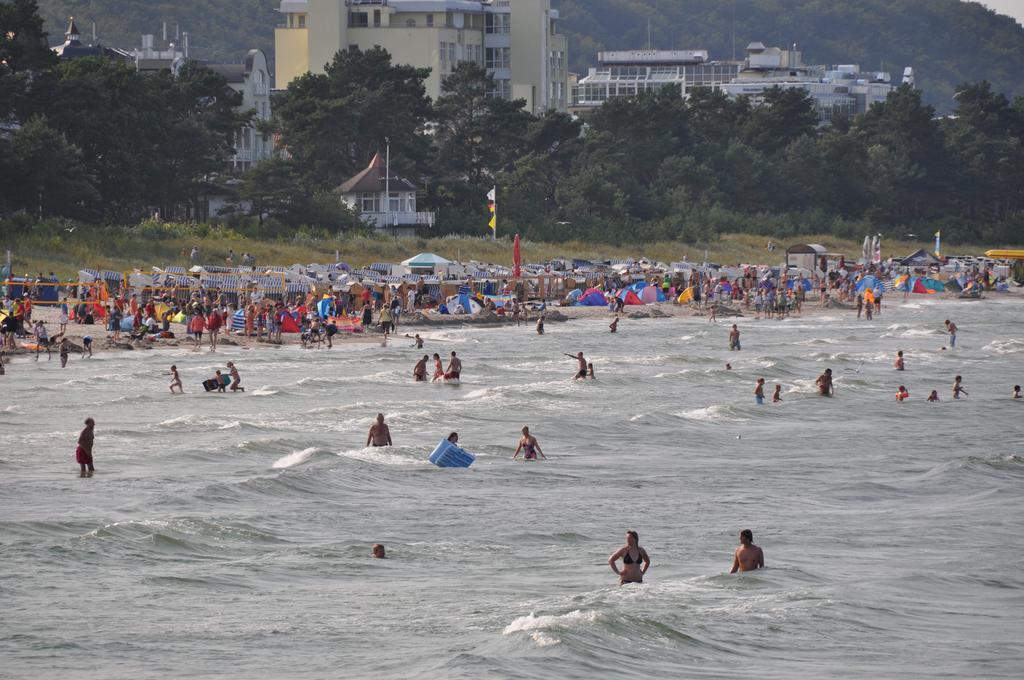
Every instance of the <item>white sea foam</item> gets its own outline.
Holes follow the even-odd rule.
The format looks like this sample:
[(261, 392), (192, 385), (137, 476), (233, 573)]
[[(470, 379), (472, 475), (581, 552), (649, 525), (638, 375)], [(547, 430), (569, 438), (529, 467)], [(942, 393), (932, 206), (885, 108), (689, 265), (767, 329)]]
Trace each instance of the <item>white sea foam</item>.
[(273, 463), (272, 468), (287, 468), (302, 464), (310, 459), (317, 451), (316, 447), (312, 447), (293, 452), (280, 458)]
[(516, 618), (504, 629), (503, 634), (510, 635), (517, 632), (536, 631), (550, 629), (564, 629), (578, 627), (591, 624), (597, 622), (601, 615), (596, 611), (585, 611), (576, 610), (562, 615), (546, 615), (536, 616), (532, 611), (529, 615)]

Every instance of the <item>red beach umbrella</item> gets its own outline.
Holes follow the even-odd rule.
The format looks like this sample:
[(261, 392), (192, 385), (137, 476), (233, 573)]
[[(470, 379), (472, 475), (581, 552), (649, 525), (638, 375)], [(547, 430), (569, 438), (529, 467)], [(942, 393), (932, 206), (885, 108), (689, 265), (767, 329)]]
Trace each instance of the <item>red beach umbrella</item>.
[(516, 234), (513, 243), (513, 277), (517, 278), (521, 276), (521, 267), (522, 263), (520, 247), (520, 238), (518, 234)]

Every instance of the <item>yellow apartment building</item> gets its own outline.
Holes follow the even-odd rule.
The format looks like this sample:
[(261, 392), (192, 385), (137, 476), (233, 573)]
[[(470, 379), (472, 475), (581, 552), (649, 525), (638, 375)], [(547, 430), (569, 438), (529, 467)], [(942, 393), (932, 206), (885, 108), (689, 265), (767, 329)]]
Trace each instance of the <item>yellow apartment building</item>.
[(427, 95), (435, 99), (442, 93), (441, 80), (461, 61), (471, 61), (485, 67), (495, 80), (494, 96), (525, 99), (527, 108), (537, 113), (550, 109), (566, 111), (569, 103), (567, 39), (558, 32), (559, 15), (548, 0), (282, 0), (279, 9), (285, 21), (275, 30), (276, 87), (283, 88), (305, 72), (321, 73), (340, 49), (382, 47), (391, 54), (394, 63), (432, 69), (426, 84)]

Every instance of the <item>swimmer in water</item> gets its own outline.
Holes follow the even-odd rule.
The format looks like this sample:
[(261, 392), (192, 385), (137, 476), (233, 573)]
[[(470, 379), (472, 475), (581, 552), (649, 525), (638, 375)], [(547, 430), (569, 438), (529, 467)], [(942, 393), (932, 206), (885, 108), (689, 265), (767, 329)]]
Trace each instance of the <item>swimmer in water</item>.
[(436, 382), (444, 378), (444, 371), (442, 362), (440, 357), (438, 353), (434, 353), (433, 357), (435, 364), (434, 374), (431, 382)]
[(184, 392), (182, 382), (175, 364), (170, 367), (172, 379), (169, 387), (172, 395), (177, 387), (182, 395)]
[(244, 387), (241, 386), (239, 373), (233, 362), (227, 362), (227, 366), (231, 380), (231, 392), (245, 391)]
[(725, 366), (725, 370), (730, 371), (732, 370), (732, 367), (730, 363), (727, 363)]
[(959, 401), (961, 393), (962, 395), (969, 396), (965, 389), (963, 389), (962, 384), (962, 376), (956, 375), (953, 387), (953, 398)]
[(524, 460), (536, 460), (539, 454), (542, 458), (546, 460), (546, 456), (544, 455), (536, 438), (530, 434), (528, 426), (522, 427), (522, 436), (519, 441), (512, 459), (516, 459), (521, 450), (524, 454)]
[(773, 403), (778, 403), (783, 401), (781, 394), (781, 385), (776, 383), (774, 390), (772, 400)]
[(905, 370), (904, 355), (903, 351), (898, 351), (896, 361), (895, 359), (894, 366), (895, 370), (900, 371)]
[(415, 334), (414, 338), (415, 342), (415, 348), (422, 349), (424, 345), (424, 341), (419, 334)]
[(734, 551), (734, 560), (729, 574), (751, 571), (763, 568), (765, 567), (763, 550), (752, 542), (753, 538), (751, 529), (745, 529), (740, 532), (739, 538), (741, 545)]
[(729, 337), (729, 345), (730, 351), (737, 351), (741, 350), (740, 337), (740, 332), (736, 324), (733, 324)]
[[(611, 568), (619, 577), (619, 584), (634, 583), (642, 583), (644, 576), (650, 565), (650, 559), (645, 549), (638, 545), (638, 535), (636, 531), (631, 530), (626, 532), (626, 545), (618, 550), (609, 557), (608, 562)], [(620, 558), (623, 564), (621, 571), (615, 564)]]
[(216, 383), (217, 387), (217, 391), (223, 393), (225, 392), (225, 385), (222, 374), (220, 370), (216, 370), (214, 379)]
[(449, 365), (443, 377), (446, 380), (460, 380), (462, 364), (460, 359), (457, 358), (455, 351), (452, 351), (450, 358)]
[(896, 401), (900, 402), (904, 401), (910, 397), (909, 393), (906, 387), (900, 384), (895, 396)]
[(830, 368), (825, 370), (823, 374), (817, 378), (816, 383), (820, 396), (834, 396), (834, 388), (832, 376), (832, 371)]
[(611, 334), (612, 333), (616, 333), (619, 320), (619, 316), (616, 316), (609, 326)]
[(577, 355), (565, 354), (568, 357), (577, 360), (578, 364), (578, 370), (573, 379), (575, 380), (586, 379), (587, 375), (587, 361), (585, 360), (583, 352), (578, 352)]
[(1022, 393), (1020, 385), (1015, 385), (1013, 389), (1013, 393), (1012, 398), (1015, 399), (1022, 399)]
[(947, 319), (944, 323), (950, 338), (950, 349), (956, 348), (956, 337), (958, 329), (956, 324)]
[(385, 547), (381, 544), (377, 543), (372, 546), (371, 550), (372, 550), (371, 554), (373, 558), (380, 559), (386, 559), (386, 554)]
[(423, 355), (423, 357), (415, 364), (413, 373), (414, 381), (417, 382), (425, 382), (427, 378), (426, 377), (427, 368), (426, 366), (429, 359), (429, 355)]
[(543, 335), (545, 332), (544, 328), (545, 320), (545, 315), (542, 314), (539, 318), (536, 327), (536, 331), (538, 335)]
[(372, 446), (377, 447), (392, 446), (392, 440), (389, 428), (384, 422), (384, 415), (381, 413), (377, 413), (376, 422), (370, 428), (368, 434), (366, 445), (367, 447)]
[(937, 390), (932, 390), (927, 400), (929, 402), (939, 402), (940, 400)]
[(80, 434), (77, 444), (76, 453), (76, 460), (80, 467), (80, 477), (91, 477), (95, 472), (93, 461), (94, 431), (95, 421), (90, 417), (85, 420), (85, 427)]
[(596, 380), (596, 377), (594, 371), (593, 363), (588, 362), (587, 367), (588, 365), (588, 378), (592, 380)]
[(447, 441), (453, 444), (458, 444), (459, 437), (457, 432), (452, 432), (447, 436)]
[(763, 405), (765, 397), (764, 396), (764, 392), (765, 378), (758, 378), (756, 382), (755, 390), (754, 391), (755, 401), (757, 405)]

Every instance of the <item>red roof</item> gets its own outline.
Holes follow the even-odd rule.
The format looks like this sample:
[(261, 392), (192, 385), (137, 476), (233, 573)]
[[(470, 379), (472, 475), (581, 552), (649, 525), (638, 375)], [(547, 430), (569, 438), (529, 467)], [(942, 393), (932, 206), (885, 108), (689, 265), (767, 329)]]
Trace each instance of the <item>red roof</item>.
[[(343, 194), (354, 193), (376, 193), (385, 191), (386, 180), (385, 164), (378, 152), (365, 169), (345, 182), (339, 187), (338, 191)], [(392, 173), (390, 177), (390, 187), (392, 191), (415, 191), (416, 187), (413, 183)]]

